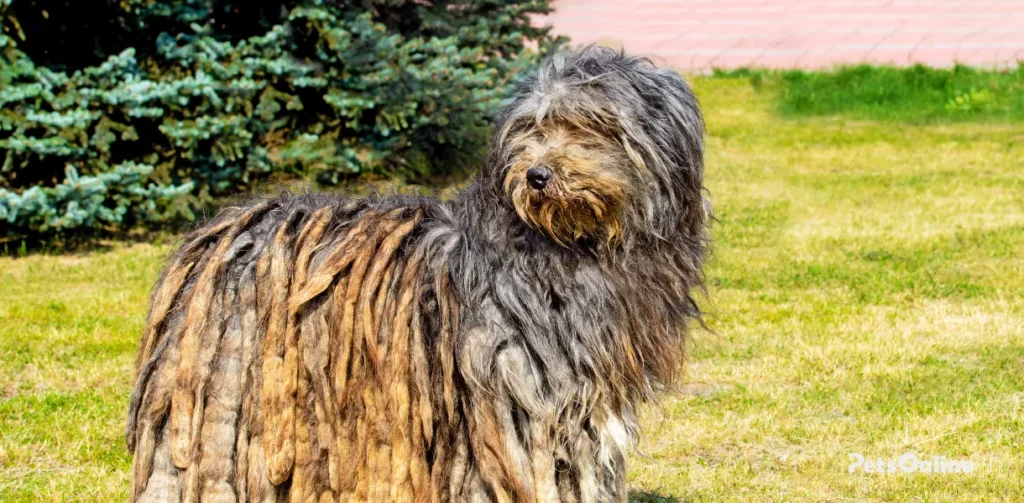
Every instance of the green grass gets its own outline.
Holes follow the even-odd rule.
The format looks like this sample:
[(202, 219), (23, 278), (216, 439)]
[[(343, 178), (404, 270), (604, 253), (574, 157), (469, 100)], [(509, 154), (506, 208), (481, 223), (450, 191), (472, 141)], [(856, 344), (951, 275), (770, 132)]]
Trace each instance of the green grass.
[[(874, 121), (848, 114), (808, 117), (778, 114), (778, 83), (720, 77), (694, 81), (707, 113), (709, 131), (707, 180), (717, 209), (716, 250), (709, 272), (713, 334), (699, 333), (691, 346), (684, 391), (643, 414), (646, 434), (629, 467), (635, 502), (759, 502), (763, 501), (978, 502), (1024, 500), (1024, 337), (1024, 126), (1012, 121)], [(136, 340), (142, 328), (147, 293), (170, 246), (120, 244), (108, 250), (73, 255), (0, 257), (0, 501), (125, 501), (129, 462), (121, 437)], [(850, 452), (887, 459), (908, 452), (976, 462), (974, 474), (947, 475), (847, 473)]]
[(1024, 64), (1010, 70), (982, 70), (959, 65), (949, 69), (937, 69), (918, 65), (904, 68), (862, 65), (844, 67), (828, 72), (744, 70), (716, 72), (717, 77), (747, 77), (756, 85), (766, 84), (777, 87), (778, 110), (787, 116), (809, 116), (842, 114), (850, 118), (922, 122), (941, 120), (964, 121), (1024, 121)]

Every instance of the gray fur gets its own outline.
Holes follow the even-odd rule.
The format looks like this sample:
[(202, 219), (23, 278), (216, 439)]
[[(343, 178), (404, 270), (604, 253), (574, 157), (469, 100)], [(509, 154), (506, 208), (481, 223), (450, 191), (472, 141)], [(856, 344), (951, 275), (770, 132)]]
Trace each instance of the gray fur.
[[(153, 313), (152, 353), (140, 354), (139, 377), (132, 397), (127, 440), (135, 455), (134, 499), (176, 501), (189, 478), (219, 501), (357, 501), (377, 493), (409, 501), (625, 502), (625, 458), (637, 435), (636, 407), (673, 382), (682, 364), (684, 336), (702, 318), (695, 296), (703, 290), (702, 266), (707, 258), (709, 210), (703, 195), (703, 121), (693, 92), (676, 72), (603, 48), (589, 47), (559, 54), (522, 87), (500, 117), (486, 165), (474, 183), (452, 200), (376, 196), (356, 201), (332, 195), (283, 196), (269, 201), (241, 225), (224, 225), (246, 213), (244, 208), (227, 212), (192, 235), (172, 259), (172, 267), (195, 263), (168, 313)], [(279, 233), (296, 256), (300, 230), (314, 227), (313, 214), (327, 207), (331, 219), (309, 260), (308, 277), (321, 272), (330, 258), (385, 240), (349, 233), (361, 220), (391, 218), (416, 224), (391, 256), (382, 251), (380, 272), (362, 288), (379, 292), (368, 312), (396, 314), (406, 287), (415, 294), (409, 330), (391, 330), (391, 319), (380, 319), (376, 338), (357, 336), (342, 351), (332, 305), (352, 277), (347, 266), (292, 315), (300, 349), (299, 398), (295, 406), (302, 430), (292, 476), (275, 488), (267, 478), (266, 428), (260, 390), (281, 384), (263, 381), (261, 370), (268, 312), (283, 308), (257, 265)], [(624, 150), (614, 176), (629, 183), (629, 198), (621, 212), (623, 236), (612, 248), (585, 237), (561, 245), (521, 218), (507, 193), (506, 178), (517, 152), (516, 136), (561, 117), (589, 117)], [(207, 336), (196, 376), (220, 383), (195, 382), (212, 424), (194, 428), (201, 459), (189, 467), (175, 466), (169, 454), (168, 402), (182, 334), (197, 280), (223, 238), (233, 240), (217, 273)], [(328, 375), (344, 353), (344, 387)], [(372, 422), (392, 421), (384, 431)]]

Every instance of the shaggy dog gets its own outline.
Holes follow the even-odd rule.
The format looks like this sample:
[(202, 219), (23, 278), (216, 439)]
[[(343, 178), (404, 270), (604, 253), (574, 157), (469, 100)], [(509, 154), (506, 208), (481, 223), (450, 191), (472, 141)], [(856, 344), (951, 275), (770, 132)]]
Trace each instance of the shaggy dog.
[(621, 502), (627, 499), (625, 459), (637, 435), (636, 408), (670, 383), (681, 366), (684, 336), (701, 315), (694, 296), (702, 289), (702, 266), (707, 256), (709, 209), (703, 196), (703, 122), (697, 101), (678, 73), (611, 50), (590, 47), (554, 56), (525, 84), (499, 118), (485, 168), (472, 184), (452, 200), (378, 196), (361, 200), (321, 194), (280, 197), (226, 211), (186, 238), (155, 286), (139, 353), (126, 437), (134, 456), (132, 499), (147, 502)]

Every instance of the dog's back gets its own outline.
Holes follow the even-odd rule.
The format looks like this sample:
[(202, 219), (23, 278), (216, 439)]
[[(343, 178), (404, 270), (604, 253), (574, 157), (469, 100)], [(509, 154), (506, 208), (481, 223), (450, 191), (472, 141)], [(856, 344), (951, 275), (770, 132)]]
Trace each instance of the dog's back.
[[(425, 329), (442, 344), (451, 334), (449, 292), (443, 277), (426, 273), (430, 248), (413, 246), (431, 202), (411, 200), (348, 203), (335, 197), (307, 196), (269, 200), (229, 211), (190, 235), (172, 258), (152, 294), (147, 325), (138, 356), (136, 385), (131, 402), (127, 440), (134, 453), (133, 498), (139, 501), (426, 501), (431, 490), (425, 455), (433, 441), (434, 404), (424, 340)], [(443, 321), (438, 327), (424, 325), (423, 301), (433, 319)]]

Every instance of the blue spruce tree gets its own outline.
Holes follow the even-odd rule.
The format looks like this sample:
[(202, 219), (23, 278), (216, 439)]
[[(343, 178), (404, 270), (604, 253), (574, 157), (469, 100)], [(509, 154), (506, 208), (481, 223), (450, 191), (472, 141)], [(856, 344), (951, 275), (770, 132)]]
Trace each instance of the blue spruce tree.
[(451, 0), (283, 1), (217, 0), (0, 0), (0, 237), (49, 236), (115, 231), (192, 217), (191, 210), (214, 198), (245, 191), (264, 180), (298, 178), (329, 186), (366, 173), (420, 177), (448, 172), (466, 158), (478, 158), (491, 116), (499, 107), (510, 85), (561, 41), (530, 22), (532, 16), (550, 11), (549, 1)]

